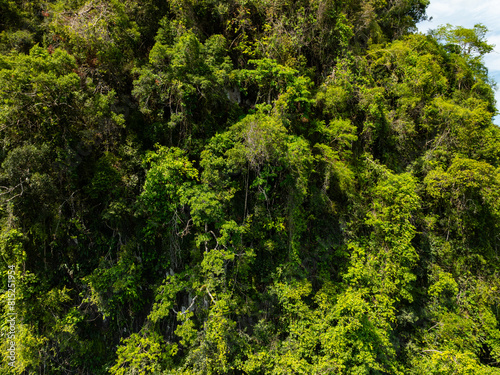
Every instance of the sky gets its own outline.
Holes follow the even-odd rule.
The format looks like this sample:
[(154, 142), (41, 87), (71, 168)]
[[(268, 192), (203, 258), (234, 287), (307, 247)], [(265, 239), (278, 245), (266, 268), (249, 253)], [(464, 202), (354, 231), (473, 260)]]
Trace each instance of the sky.
[[(496, 92), (497, 108), (500, 108), (500, 0), (430, 0), (430, 4), (427, 10), (427, 15), (433, 19), (430, 21), (424, 21), (418, 24), (419, 31), (423, 32), (448, 23), (457, 26), (462, 26), (468, 28), (472, 28), (476, 23), (481, 23), (487, 27), (489, 31), (486, 36), (488, 43), (496, 45), (493, 52), (485, 56), (485, 64), (489, 71), (489, 75), (498, 83), (498, 88)], [(495, 124), (500, 125), (500, 116), (497, 116), (494, 121)]]

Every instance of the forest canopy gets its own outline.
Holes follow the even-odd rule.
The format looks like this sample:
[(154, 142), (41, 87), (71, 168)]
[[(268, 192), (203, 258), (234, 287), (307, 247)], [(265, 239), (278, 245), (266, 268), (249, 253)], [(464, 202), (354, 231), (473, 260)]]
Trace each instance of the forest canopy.
[(497, 113), (493, 83), (482, 60), (492, 49), (484, 24), (467, 27), (443, 25), (425, 35), (417, 32), (416, 23), (426, 19), (427, 0), (124, 0), (0, 0), (0, 358), (1, 374), (347, 374), (500, 374), (500, 129), (491, 122)]

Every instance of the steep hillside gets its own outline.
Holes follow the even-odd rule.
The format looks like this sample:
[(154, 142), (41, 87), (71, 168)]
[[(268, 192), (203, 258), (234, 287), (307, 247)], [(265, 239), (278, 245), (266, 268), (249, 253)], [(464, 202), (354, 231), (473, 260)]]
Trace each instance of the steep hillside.
[(491, 123), (496, 110), (492, 84), (482, 59), (493, 47), (486, 41), (486, 28), (440, 27), (428, 35), (417, 34), (415, 24), (424, 18), (428, 0), (164, 0), (63, 0), (43, 1), (0, 0), (0, 307), (2, 374), (489, 374), (500, 374), (500, 129)]

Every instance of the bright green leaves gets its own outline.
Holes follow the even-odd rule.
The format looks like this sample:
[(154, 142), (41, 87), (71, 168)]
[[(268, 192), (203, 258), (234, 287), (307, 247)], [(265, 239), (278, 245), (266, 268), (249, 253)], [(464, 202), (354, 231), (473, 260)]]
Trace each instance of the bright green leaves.
[(336, 366), (340, 374), (367, 374), (377, 371), (384, 371), (394, 373), (398, 373), (393, 360), (395, 352), (390, 341), (388, 325), (384, 318), (373, 304), (367, 302), (367, 297), (362, 290), (354, 290), (349, 288), (343, 294), (339, 296), (331, 312), (324, 311), (335, 323), (319, 334), (324, 348), (324, 352), (335, 359)]
[(498, 171), (491, 165), (485, 162), (456, 155), (450, 160), (446, 157), (439, 157), (437, 153), (430, 161), (428, 167), (433, 167), (423, 180), (427, 198), (428, 210), (435, 213), (429, 228), (433, 230), (430, 236), (433, 263), (429, 270), (429, 286), (427, 291), (431, 299), (427, 305), (429, 322), (429, 329), (422, 331), (422, 346), (419, 350), (425, 354), (424, 361), (416, 359), (420, 354), (415, 352), (416, 373), (439, 373), (443, 371), (452, 371), (462, 374), (490, 373), (488, 367), (484, 366), (490, 364), (498, 358), (498, 318), (493, 312), (499, 302), (495, 294), (498, 287), (496, 272), (498, 265), (495, 253), (493, 240), (497, 233)]
[(347, 118), (346, 120), (340, 119), (337, 119), (330, 121), (328, 125), (321, 124), (318, 130), (325, 139), (323, 142), (335, 147), (336, 150), (343, 151), (343, 154), (349, 154), (354, 142), (358, 139), (357, 134), (356, 136), (357, 129)]
[[(152, 215), (153, 221), (162, 226), (178, 226), (186, 219), (184, 232), (187, 234), (191, 225), (199, 228), (209, 223), (214, 223), (219, 226), (224, 221), (223, 214), (223, 203), (229, 201), (234, 194), (233, 189), (219, 190), (205, 184), (199, 184), (199, 172), (187, 158), (182, 150), (175, 148), (160, 147), (156, 153), (150, 153), (146, 160), (152, 165), (148, 171), (142, 198), (147, 208)], [(185, 208), (189, 207), (189, 215), (185, 215)], [(174, 235), (181, 235), (180, 231)]]
[(446, 298), (455, 297), (458, 293), (458, 286), (452, 275), (449, 273), (444, 271), (438, 267), (436, 267), (433, 277), (436, 281), (428, 288), (428, 294), (433, 297), (438, 298)]
[(189, 285), (183, 278), (184, 274), (175, 274), (166, 277), (156, 291), (155, 302), (148, 317), (153, 323), (157, 323), (160, 320), (168, 317), (175, 304), (175, 299), (177, 294)]
[[(325, 193), (330, 187), (331, 182), (331, 176), (335, 178), (342, 192), (349, 194), (354, 182), (354, 176), (353, 172), (346, 161), (351, 157), (353, 144), (358, 138), (356, 134), (357, 128), (348, 120), (334, 119), (327, 125), (320, 123), (317, 130), (320, 134), (322, 143), (315, 144), (313, 149), (319, 153), (315, 158), (324, 168), (324, 180), (322, 189)], [(315, 171), (319, 171), (318, 166)]]
[(414, 245), (416, 233), (416, 219), (421, 209), (421, 200), (417, 193), (417, 180), (408, 173), (393, 174), (379, 167), (380, 176), (377, 184), (369, 192), (371, 200), (364, 223), (371, 232), (369, 236), (357, 236), (358, 240), (347, 244), (351, 254), (349, 269), (343, 275), (346, 288), (336, 299), (335, 306), (328, 317), (335, 323), (325, 331), (327, 353), (336, 353), (336, 361), (341, 373), (351, 374), (381, 371), (399, 374), (401, 367), (393, 360), (396, 356), (396, 348), (393, 343), (394, 325), (403, 306), (414, 301), (415, 295), (414, 287), (419, 256)]
[(205, 276), (205, 280), (207, 281), (206, 287), (208, 291), (212, 290), (212, 292), (220, 287), (224, 287), (225, 281), (226, 267), (229, 262), (234, 260), (235, 254), (223, 249), (213, 249), (205, 253), (201, 265), (202, 272)]
[(27, 239), (25, 235), (18, 230), (14, 229), (4, 229), (0, 236), (0, 254), (4, 263), (1, 269), (4, 270), (6, 265), (14, 265), (18, 267), (22, 266), (26, 260), (26, 253), (23, 247), (24, 243)]
[[(406, 96), (408, 101), (410, 96), (416, 96), (424, 99), (429, 97), (433, 97), (443, 93), (447, 85), (447, 81), (439, 62), (441, 60), (432, 41), (426, 40), (424, 36), (413, 35), (402, 41), (397, 41), (388, 46), (388, 48), (380, 48), (380, 46), (374, 46), (370, 49), (369, 58), (373, 60), (371, 67), (376, 75), (374, 78), (379, 79), (383, 77), (385, 86), (398, 96)], [(384, 77), (388, 70), (392, 73), (390, 77)]]
[[(0, 57), (0, 84), (3, 88), (0, 94), (0, 123), (3, 129), (3, 149), (8, 148), (28, 140), (47, 141), (54, 139), (60, 139), (61, 127), (70, 125), (71, 107), (76, 104), (75, 93), (80, 87), (80, 78), (72, 71), (76, 68), (74, 59), (64, 51), (56, 50), (52, 55), (46, 50), (36, 46), (31, 50), (29, 55), (14, 54)], [(64, 124), (66, 120), (69, 124)]]
[[(204, 253), (200, 268), (179, 274), (168, 276), (157, 292), (157, 301), (149, 317), (153, 322), (157, 323), (166, 318), (176, 316), (177, 322), (174, 334), (179, 338), (180, 349), (190, 352), (185, 358), (182, 367), (194, 373), (205, 373), (212, 374), (221, 373), (222, 368), (226, 374), (234, 365), (234, 356), (238, 354), (242, 341), (236, 328), (236, 324), (229, 316), (238, 309), (233, 294), (235, 285), (228, 285), (228, 280), (231, 276), (228, 269), (233, 268), (233, 261), (238, 265), (246, 254), (235, 254), (223, 245), (229, 243), (224, 239), (228, 234), (228, 226), (234, 230), (235, 225), (228, 224), (223, 231), (223, 235), (215, 248)], [(183, 296), (186, 304), (178, 307), (179, 296)], [(170, 355), (174, 360), (176, 352), (172, 351)], [(235, 255), (241, 259), (235, 261)], [(224, 248), (219, 248), (219, 244)]]
[(124, 250), (116, 263), (107, 261), (103, 259), (99, 267), (95, 269), (93, 273), (85, 278), (84, 282), (88, 285), (90, 293), (86, 301), (96, 306), (97, 310), (103, 315), (104, 319), (114, 319), (118, 311), (126, 306), (131, 312), (136, 311), (142, 306), (141, 299), (142, 294), (140, 282), (142, 266), (130, 251)]
[(432, 297), (432, 301), (428, 306), (431, 320), (427, 329), (421, 331), (421, 348), (412, 348), (413, 362), (416, 366), (413, 373), (418, 374), (428, 373), (438, 374), (444, 371), (453, 371), (458, 374), (493, 374), (498, 373), (490, 365), (499, 358), (500, 338), (498, 321), (494, 311), (494, 304), (498, 303), (497, 291), (498, 285), (497, 281), (487, 282), (462, 276), (457, 277), (457, 281), (448, 273), (436, 267), (431, 276), (434, 283), (428, 290)]
[(232, 188), (236, 188), (239, 184), (231, 177), (239, 176), (242, 172), (244, 165), (244, 152), (238, 151), (230, 152), (235, 145), (235, 138), (231, 132), (226, 132), (221, 134), (217, 134), (212, 137), (201, 153), (201, 159), (200, 164), (203, 169), (201, 180), (206, 184), (219, 190)]
[(229, 201), (233, 195), (231, 192), (226, 193), (222, 192), (219, 195), (202, 184), (193, 189), (186, 192), (190, 197), (187, 202), (191, 209), (191, 215), (194, 225), (201, 226), (201, 225), (209, 222), (216, 223), (220, 223), (224, 221), (222, 201)]
[(207, 92), (209, 84), (213, 83), (203, 75), (210, 75), (213, 80), (219, 84), (223, 84), (231, 67), (230, 61), (226, 55), (227, 51), (226, 39), (221, 35), (214, 35), (208, 38), (203, 45), (192, 31), (187, 31), (180, 34), (174, 41), (173, 45), (165, 50), (165, 45), (157, 43), (150, 53), (150, 63), (154, 66), (161, 67), (164, 63), (169, 63), (169, 67), (172, 71), (173, 75), (179, 79), (186, 78), (191, 78), (194, 84), (197, 84), (203, 92)]
[[(351, 259), (349, 270), (344, 275), (344, 279), (349, 286), (345, 293), (350, 296), (355, 294), (358, 302), (350, 308), (344, 307), (342, 311), (348, 316), (355, 312), (357, 320), (348, 320), (347, 328), (356, 323), (350, 330), (357, 327), (362, 337), (370, 337), (369, 342), (379, 342), (373, 348), (385, 348), (382, 350), (373, 350), (371, 345), (358, 342), (356, 347), (363, 359), (355, 366), (360, 366), (361, 373), (368, 373), (366, 367), (398, 373), (399, 369), (392, 359), (396, 354), (392, 343), (393, 325), (398, 319), (399, 308), (414, 301), (414, 285), (416, 278), (415, 272), (419, 256), (413, 244), (416, 234), (416, 218), (421, 208), (421, 200), (417, 193), (417, 180), (409, 174), (393, 174), (378, 167), (381, 174), (378, 184), (369, 191), (372, 201), (365, 220), (371, 231), (370, 238), (359, 236), (357, 241), (350, 243)], [(372, 314), (378, 318), (368, 318)]]
[[(498, 256), (500, 131), (490, 123), (495, 112), (492, 88), (480, 58), (492, 48), (484, 39), (486, 29), (441, 28), (432, 35), (406, 35), (423, 16), (428, 0), (223, 0), (125, 0), (56, 0), (49, 3), (0, 0), (0, 23), (8, 29), (0, 35), (0, 48), (20, 51), (0, 57), (0, 217), (0, 254), (4, 263), (19, 266), (19, 361), (18, 373), (65, 373), (74, 368), (84, 373), (141, 374), (358, 374), (494, 373), (500, 360)], [(22, 55), (36, 39), (47, 43)], [(38, 14), (48, 22), (29, 21), (30, 14)]]
[[(280, 335), (284, 337), (280, 342), (265, 349), (258, 348), (258, 352), (253, 353), (245, 364), (246, 368), (265, 370), (269, 369), (265, 373), (280, 374), (292, 373), (305, 374), (327, 372), (333, 372), (341, 374), (367, 374), (373, 371), (382, 371), (397, 373), (397, 368), (394, 364), (395, 351), (390, 341), (387, 323), (367, 299), (364, 291), (349, 288), (338, 296), (332, 289), (332, 285), (327, 283), (316, 294), (312, 293), (311, 283), (307, 281), (292, 281), (286, 282), (275, 282), (272, 292), (277, 298), (282, 309), (280, 325), (276, 326), (283, 332), (276, 331), (274, 341)], [(273, 340), (265, 323), (261, 321), (256, 327), (258, 334)], [(255, 363), (260, 358), (259, 366)]]
[[(372, 275), (366, 278), (362, 284), (358, 284), (361, 288), (364, 283), (368, 282), (373, 292), (385, 295), (397, 303), (402, 300), (413, 301), (412, 284), (416, 278), (412, 271), (418, 260), (418, 254), (412, 243), (416, 233), (414, 221), (414, 216), (420, 209), (421, 201), (416, 192), (416, 181), (411, 175), (407, 174), (396, 175), (390, 174), (379, 183), (372, 192), (374, 199), (371, 211), (367, 214), (366, 224), (370, 225), (373, 229), (367, 249), (362, 248), (367, 245), (354, 246), (355, 256), (350, 272), (355, 281), (360, 274)], [(368, 267), (364, 271), (359, 268)], [(361, 262), (366, 262), (364, 266)]]
[(491, 254), (492, 249), (489, 237), (493, 235), (497, 227), (496, 220), (500, 212), (498, 205), (498, 171), (486, 162), (459, 157), (455, 157), (446, 170), (440, 166), (429, 171), (424, 181), (427, 193), (434, 199), (436, 206), (444, 210), (440, 223), (441, 230), (448, 238), (452, 232), (454, 237), (467, 241), (471, 247), (480, 246), (486, 254)]
[[(227, 152), (227, 155), (234, 159), (245, 160), (251, 168), (259, 173), (269, 165), (281, 165), (291, 171), (292, 175), (296, 182), (295, 187), (304, 195), (307, 190), (307, 182), (313, 160), (309, 144), (303, 137), (289, 135), (281, 120), (278, 116), (269, 116), (260, 112), (256, 114), (248, 116), (231, 128), (236, 137), (243, 142), (235, 145), (234, 149)], [(256, 185), (263, 185), (259, 183)]]
[(157, 124), (154, 126), (153, 140), (165, 142), (163, 132), (170, 132), (170, 144), (174, 138), (183, 141), (193, 130), (197, 130), (196, 124), (205, 126), (198, 131), (205, 131), (210, 127), (217, 127), (219, 121), (224, 122), (222, 113), (226, 112), (230, 108), (229, 95), (226, 87), (230, 86), (229, 75), (232, 69), (232, 64), (226, 52), (226, 41), (222, 35), (213, 35), (202, 44), (192, 31), (186, 31), (180, 28), (170, 44), (163, 44), (160, 37), (150, 53), (150, 64), (136, 71), (140, 75), (134, 83), (133, 93), (139, 101), (141, 111)]
[[(280, 64), (297, 67), (305, 64), (308, 58), (310, 66), (316, 66), (321, 70), (329, 68), (335, 58), (344, 52), (353, 34), (353, 26), (339, 6), (340, 5), (327, 2), (304, 0), (293, 2), (253, 0), (242, 4), (239, 17), (231, 21), (229, 30), (236, 34), (232, 36), (239, 45), (237, 47), (248, 56), (276, 59)], [(249, 17), (252, 13), (259, 14), (262, 20), (258, 20), (261, 25), (256, 25), (253, 17)]]
[(308, 191), (308, 184), (313, 162), (313, 158), (309, 144), (303, 137), (291, 137), (287, 145), (286, 161), (292, 173), (296, 180), (296, 187), (298, 195), (306, 196)]
[(446, 350), (427, 349), (422, 351), (424, 353), (424, 357), (420, 356), (418, 362), (416, 359), (412, 369), (411, 374), (425, 374), (436, 375), (448, 373), (451, 373), (459, 375), (496, 375), (498, 372), (490, 367), (482, 366), (477, 359), (469, 353), (461, 353), (456, 351)]
[(312, 97), (312, 82), (310, 78), (299, 74), (299, 71), (290, 67), (279, 64), (274, 60), (267, 58), (257, 60), (250, 60), (247, 62), (255, 67), (252, 69), (244, 69), (234, 72), (239, 83), (248, 99), (255, 103), (256, 108), (265, 103), (269, 107), (273, 106), (275, 113), (285, 122), (286, 126), (300, 133), (306, 133), (309, 126), (309, 118), (311, 114), (314, 101)]
[(200, 343), (192, 352), (188, 361), (196, 372), (195, 373), (217, 374), (224, 373), (229, 373), (234, 364), (230, 362), (232, 352), (234, 353), (239, 348), (237, 343), (238, 339), (238, 334), (235, 329), (236, 323), (229, 318), (230, 309), (234, 308), (228, 296), (222, 296), (214, 304), (210, 311)]
[(492, 185), (495, 171), (493, 167), (487, 163), (470, 159), (456, 157), (445, 173), (442, 169), (434, 169), (428, 173), (425, 180), (427, 189), (430, 195), (435, 198), (450, 198), (454, 203), (453, 205), (460, 210), (465, 209), (465, 202), (457, 201), (461, 198), (465, 199), (470, 198), (482, 190), (482, 193), (486, 195), (494, 189)]
[(285, 66), (279, 64), (273, 59), (266, 58), (258, 60), (249, 60), (248, 63), (256, 65), (254, 69), (243, 69), (238, 72), (242, 81), (257, 85), (259, 91), (257, 95), (256, 103), (264, 102), (270, 104), (280, 95), (285, 93), (289, 89), (294, 89), (296, 97), (295, 102), (306, 101), (310, 93), (306, 90), (310, 84), (307, 78), (303, 77), (297, 77), (299, 72), (295, 69)]
[[(137, 71), (140, 75), (135, 82), (134, 94), (139, 100), (142, 112), (156, 123), (155, 127), (170, 134), (170, 142), (176, 139), (185, 140), (193, 130), (206, 132), (210, 129), (216, 129), (228, 119), (223, 112), (230, 114), (243, 106), (263, 104), (274, 105), (275, 111), (285, 120), (291, 122), (292, 127), (305, 131), (311, 111), (312, 97), (312, 83), (310, 79), (299, 74), (298, 70), (279, 64), (274, 60), (266, 58), (247, 62), (255, 67), (239, 70), (233, 70), (231, 61), (227, 55), (227, 41), (222, 35), (213, 35), (202, 43), (192, 31), (186, 31), (181, 27), (168, 24), (172, 37), (159, 38), (155, 46), (150, 53), (150, 64)], [(198, 128), (203, 123), (203, 128)]]
[[(160, 147), (156, 153), (150, 153), (147, 159), (151, 166), (147, 174), (143, 192), (141, 197), (150, 215), (150, 220), (148, 226), (148, 232), (151, 238), (164, 236), (166, 231), (169, 241), (175, 244), (176, 253), (179, 249), (179, 240), (191, 233), (189, 237), (193, 240), (196, 248), (208, 250), (214, 246), (214, 253), (206, 252), (204, 261), (212, 263), (207, 257), (218, 254), (224, 249), (230, 252), (225, 255), (232, 259), (231, 251), (240, 251), (242, 233), (246, 230), (238, 226), (234, 220), (228, 220), (225, 215), (231, 212), (230, 203), (235, 193), (235, 188), (228, 186), (227, 181), (220, 180), (219, 169), (223, 167), (218, 159), (211, 156), (217, 149), (209, 148), (203, 153), (203, 159), (201, 163), (207, 170), (203, 172), (201, 184), (199, 181), (199, 172), (187, 158), (182, 150), (175, 148)], [(216, 277), (222, 276), (219, 271), (214, 271)]]
[(253, 169), (260, 169), (266, 163), (276, 163), (283, 152), (283, 146), (287, 131), (280, 120), (275, 117), (265, 115), (259, 112), (258, 114), (245, 117), (244, 119), (233, 127), (234, 131), (243, 142), (235, 146), (235, 152), (241, 153)]
[(372, 211), (368, 214), (367, 224), (374, 226), (382, 237), (393, 236), (397, 238), (402, 235), (402, 231), (406, 229), (410, 230), (409, 235), (410, 237), (416, 233), (411, 229), (410, 221), (414, 212), (420, 208), (420, 199), (416, 193), (416, 182), (414, 178), (408, 174), (400, 175), (389, 175), (387, 179), (381, 183), (374, 189), (373, 194), (375, 199), (372, 207)]
[(476, 24), (473, 29), (468, 29), (460, 26), (454, 27), (448, 23), (447, 25), (438, 27), (430, 33), (436, 40), (444, 42), (446, 48), (451, 52), (461, 54), (467, 58), (472, 58), (481, 57), (485, 54), (490, 53), (493, 49), (495, 45), (488, 44), (485, 39), (485, 36), (488, 30), (483, 24)]
[(118, 357), (115, 365), (109, 369), (111, 374), (118, 375), (139, 374), (144, 375), (154, 373), (161, 370), (161, 364), (167, 355), (175, 355), (177, 348), (177, 344), (169, 344), (165, 345), (161, 336), (156, 333), (150, 333), (146, 334), (140, 333), (134, 333), (124, 340), (122, 338), (122, 345), (119, 346), (117, 352)]
[(70, 1), (58, 2), (50, 8), (50, 28), (52, 32), (51, 38), (53, 42), (62, 45), (76, 56), (80, 63), (84, 63), (89, 71), (97, 71), (103, 75), (107, 75), (108, 80), (112, 80), (111, 74), (121, 72), (126, 65), (130, 69), (130, 60), (139, 37), (138, 27), (128, 12), (131, 4), (125, 4), (115, 0), (109, 1), (91, 1), (84, 3), (80, 2), (77, 9)]
[(78, 75), (75, 59), (65, 51), (58, 49), (51, 51), (35, 46), (31, 50), (29, 55), (15, 54), (0, 57), (0, 84), (3, 88), (0, 94), (0, 120), (2, 139), (2, 148), (6, 151), (26, 143), (37, 145), (46, 144), (49, 149), (45, 151), (54, 161), (56, 152), (64, 162), (59, 162), (60, 169), (73, 171), (82, 160), (82, 155), (87, 156), (96, 151), (95, 144), (101, 144), (113, 149), (117, 134), (109, 135), (120, 130), (123, 124), (123, 117), (115, 113), (111, 108), (116, 100), (115, 92), (111, 91), (104, 93), (95, 92), (96, 88), (91, 79), (83, 83)]
[(493, 113), (490, 111), (488, 102), (480, 99), (472, 97), (463, 102), (446, 100), (442, 98), (436, 98), (425, 107), (423, 119), (428, 127), (436, 128), (441, 130), (442, 134), (440, 143), (445, 143), (440, 147), (450, 149), (458, 152), (467, 157), (476, 157), (483, 152), (479, 146), (483, 144), (483, 133), (486, 132), (490, 124)]
[[(188, 159), (181, 149), (175, 148), (159, 147), (157, 151), (148, 153), (145, 160), (150, 166), (146, 178), (140, 200), (144, 206), (148, 218), (144, 230), (145, 236), (152, 246), (156, 238), (168, 242), (170, 266), (179, 267), (183, 256), (180, 245), (181, 239), (189, 233), (194, 219), (198, 227), (206, 217), (200, 210), (213, 206), (214, 202), (209, 192), (202, 197), (196, 194), (202, 192), (204, 185), (198, 185), (198, 171)], [(190, 216), (190, 205), (194, 206)]]
[[(422, 35), (412, 35), (384, 46), (373, 45), (363, 61), (356, 66), (347, 60), (339, 63), (318, 95), (318, 103), (330, 118), (349, 119), (357, 126), (364, 149), (369, 151), (378, 159), (388, 163), (394, 170), (403, 171), (406, 165), (427, 149), (432, 142), (439, 140), (441, 147), (458, 150), (468, 156), (477, 151), (469, 145), (482, 143), (482, 134), (491, 122), (491, 117), (494, 113), (492, 92), (487, 87), (487, 78), (473, 62), (460, 55), (449, 52), (435, 40)], [(355, 72), (362, 72), (362, 78), (357, 78)]]
[[(316, 158), (324, 167), (324, 171), (322, 191), (326, 193), (331, 186), (336, 183), (343, 193), (350, 194), (354, 183), (354, 175), (348, 164), (341, 160), (338, 152), (333, 148), (323, 144), (316, 144), (314, 148), (320, 153)], [(332, 177), (334, 177), (335, 181), (332, 181)]]
[(382, 156), (384, 161), (393, 157), (388, 150), (394, 147), (397, 154), (405, 160), (413, 158), (415, 153), (421, 152), (418, 139), (419, 119), (424, 103), (437, 96), (441, 96), (447, 91), (448, 81), (440, 63), (441, 57), (436, 44), (420, 35), (413, 35), (403, 40), (397, 41), (384, 47), (373, 45), (367, 57), (369, 65), (368, 71), (373, 77), (374, 81), (361, 88), (361, 105), (365, 111), (368, 122), (365, 126), (363, 134), (376, 145), (375, 153), (380, 153), (379, 149), (386, 149), (386, 154)]
[(155, 216), (157, 220), (164, 224), (168, 223), (177, 209), (184, 197), (183, 192), (194, 184), (198, 178), (198, 172), (187, 158), (184, 151), (177, 148), (170, 148), (160, 147), (156, 153), (150, 153), (147, 157), (146, 162), (151, 163), (151, 167), (148, 171), (142, 197), (146, 206)]
[(316, 356), (316, 349), (319, 344), (318, 339), (317, 321), (315, 311), (311, 310), (305, 300), (311, 295), (311, 284), (307, 281), (292, 281), (288, 282), (275, 282), (272, 292), (277, 298), (283, 310), (281, 317), (281, 326), (284, 331), (285, 339), (281, 341), (277, 347), (271, 347), (271, 363), (262, 363), (260, 367), (272, 367), (273, 371), (268, 372), (275, 374), (296, 373), (301, 374), (312, 373), (314, 368), (312, 363)]
[(318, 92), (316, 97), (318, 105), (322, 108), (325, 113), (332, 118), (344, 118), (350, 114), (353, 97), (355, 88), (352, 81), (354, 77), (352, 72), (347, 62), (339, 62), (331, 74)]

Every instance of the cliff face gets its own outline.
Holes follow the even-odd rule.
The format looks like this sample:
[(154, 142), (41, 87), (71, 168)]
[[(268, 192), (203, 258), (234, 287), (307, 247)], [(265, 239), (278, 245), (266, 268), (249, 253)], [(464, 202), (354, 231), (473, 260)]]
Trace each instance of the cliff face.
[(322, 1), (234, 0), (104, 1), (0, 2), (0, 221), (1, 319), (9, 337), (1, 343), (1, 373), (100, 374), (497, 374), (500, 359), (498, 234), (500, 227), (500, 131), (491, 121), (496, 112), (492, 85), (481, 59), (490, 51), (485, 28), (440, 27), (428, 35), (415, 34), (415, 23), (424, 18), (427, 1)]

